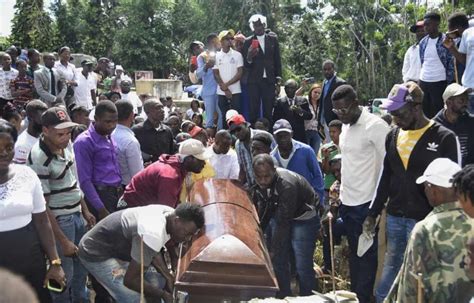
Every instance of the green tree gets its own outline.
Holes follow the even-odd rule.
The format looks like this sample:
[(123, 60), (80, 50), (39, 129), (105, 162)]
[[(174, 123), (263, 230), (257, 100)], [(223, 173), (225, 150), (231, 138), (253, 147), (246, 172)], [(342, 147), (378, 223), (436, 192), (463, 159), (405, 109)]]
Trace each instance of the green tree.
[(172, 5), (172, 1), (160, 0), (130, 0), (122, 3), (119, 11), (122, 19), (122, 24), (115, 32), (113, 50), (113, 58), (119, 63), (132, 70), (153, 70), (156, 77), (163, 77), (167, 75), (176, 62), (176, 57), (172, 50), (173, 48), (173, 42), (171, 38), (171, 20), (170, 20)]
[(54, 27), (56, 40), (53, 42), (56, 49), (67, 44), (74, 52), (78, 52), (82, 51), (82, 46), (81, 35), (84, 28), (84, 23), (82, 19), (82, 16), (85, 6), (82, 0), (57, 0), (51, 4), (51, 10), (55, 17)]
[(10, 40), (13, 43), (23, 47), (33, 47), (42, 50), (49, 50), (51, 47), (51, 39), (53, 31), (51, 26), (52, 20), (44, 9), (44, 2), (41, 0), (17, 0), (14, 9), (14, 17), (12, 21), (12, 26)]

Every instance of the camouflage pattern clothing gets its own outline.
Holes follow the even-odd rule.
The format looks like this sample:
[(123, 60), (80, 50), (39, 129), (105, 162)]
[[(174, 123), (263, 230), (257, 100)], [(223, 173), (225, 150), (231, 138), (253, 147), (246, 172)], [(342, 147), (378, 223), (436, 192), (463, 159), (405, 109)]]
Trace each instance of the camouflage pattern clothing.
[(417, 282), (416, 275), (421, 272), (423, 289), (423, 302), (468, 302), (474, 293), (474, 282), (469, 280), (467, 273), (467, 265), (464, 260), (467, 255), (467, 240), (474, 235), (474, 221), (465, 214), (458, 201), (437, 206), (429, 213), (425, 219), (417, 223), (412, 231), (405, 253), (404, 262), (388, 295), (384, 302), (417, 302)]
[(336, 180), (331, 186), (329, 192), (329, 206), (332, 207), (336, 208), (340, 206), (342, 202), (341, 203), (340, 196), (340, 185), (341, 185), (340, 181), (338, 181)]

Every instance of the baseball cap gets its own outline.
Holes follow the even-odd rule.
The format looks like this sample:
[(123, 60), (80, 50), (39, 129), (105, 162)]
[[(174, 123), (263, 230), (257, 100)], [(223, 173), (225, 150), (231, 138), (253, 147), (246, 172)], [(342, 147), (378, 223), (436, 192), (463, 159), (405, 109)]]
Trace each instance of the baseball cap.
[(229, 130), (232, 131), (237, 127), (244, 124), (248, 124), (247, 123), (245, 119), (242, 114), (239, 114), (232, 116), (227, 122), (229, 126)]
[(52, 126), (56, 129), (63, 129), (75, 126), (77, 125), (76, 123), (72, 122), (70, 118), (65, 109), (58, 107), (51, 107), (43, 113), (41, 117), (41, 121), (42, 125), (48, 127)]
[(282, 132), (292, 132), (292, 127), (290, 123), (286, 120), (284, 119), (280, 119), (276, 121), (273, 127), (273, 134), (276, 134)]
[(218, 35), (218, 39), (221, 40), (227, 36), (229, 35), (233, 38), (235, 34), (235, 31), (232, 29), (228, 29), (230, 30), (225, 30), (221, 31)]
[(452, 187), (452, 176), (461, 170), (461, 168), (458, 164), (447, 158), (437, 158), (431, 162), (425, 170), (422, 176), (418, 177), (415, 183), (420, 184), (426, 182), (442, 187), (448, 188)]
[(234, 116), (239, 114), (238, 111), (234, 110), (235, 109), (231, 109), (227, 111), (225, 117), (227, 122), (230, 121), (228, 120)]
[(395, 84), (392, 88), (387, 98), (382, 103), (379, 108), (385, 109), (389, 111), (393, 111), (397, 110), (403, 106), (411, 100), (409, 98), (407, 101), (407, 96), (410, 95), (413, 103), (422, 103), (423, 93), (417, 84), (413, 82), (409, 82), (404, 84)]
[(203, 129), (200, 127), (196, 125), (190, 129), (188, 133), (189, 133), (189, 135), (193, 138), (200, 133)]
[(120, 65), (116, 65), (115, 69), (118, 70), (124, 71), (122, 70), (124, 70), (122, 66)]
[(417, 21), (414, 25), (411, 26), (409, 30), (411, 31), (409, 32), (416, 33), (417, 29), (417, 28), (422, 27), (424, 27), (424, 20), (419, 20), (421, 21)]
[(90, 59), (86, 59), (82, 61), (81, 60), (81, 65), (94, 65), (93, 61), (89, 60)]
[(203, 47), (204, 47), (204, 44), (200, 41), (196, 40), (192, 42), (191, 43), (189, 47), (189, 48), (192, 52), (192, 48), (195, 46), (193, 45), (199, 45)]
[(210, 154), (209, 150), (205, 148), (203, 144), (199, 141), (195, 139), (188, 139), (180, 143), (179, 148), (179, 154), (183, 156), (192, 156), (200, 160), (205, 160), (209, 159), (211, 155)]
[(445, 103), (449, 98), (461, 95), (467, 92), (468, 93), (469, 93), (473, 90), (467, 87), (464, 87), (456, 83), (451, 83), (453, 84), (448, 85), (444, 92), (442, 96)]

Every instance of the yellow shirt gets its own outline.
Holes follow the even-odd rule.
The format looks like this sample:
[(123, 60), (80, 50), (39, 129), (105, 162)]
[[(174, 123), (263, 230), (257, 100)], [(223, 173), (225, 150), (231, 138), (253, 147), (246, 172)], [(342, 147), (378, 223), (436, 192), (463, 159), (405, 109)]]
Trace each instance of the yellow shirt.
[(197, 181), (201, 179), (207, 178), (211, 178), (215, 176), (215, 172), (212, 166), (208, 160), (204, 161), (206, 162), (204, 167), (200, 173), (188, 173), (183, 183), (182, 189), (180, 195), (180, 202), (187, 202), (188, 200), (188, 192), (191, 188), (193, 184)]
[(434, 124), (434, 120), (430, 120), (430, 122), (424, 127), (420, 129), (414, 130), (406, 130), (400, 129), (398, 136), (397, 143), (397, 149), (401, 159), (404, 165), (405, 169), (407, 169), (410, 156), (413, 149), (416, 144), (426, 130)]

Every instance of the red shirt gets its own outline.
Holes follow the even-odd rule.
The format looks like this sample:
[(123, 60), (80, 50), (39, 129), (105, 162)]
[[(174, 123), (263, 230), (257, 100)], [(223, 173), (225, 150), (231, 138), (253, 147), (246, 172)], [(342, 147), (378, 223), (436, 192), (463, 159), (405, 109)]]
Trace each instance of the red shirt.
[(164, 155), (160, 156), (158, 161), (152, 164), (134, 176), (126, 187), (123, 198), (129, 207), (143, 206), (151, 204), (155, 204), (166, 205), (175, 208), (179, 202), (179, 198), (186, 172), (182, 166), (177, 155)]

